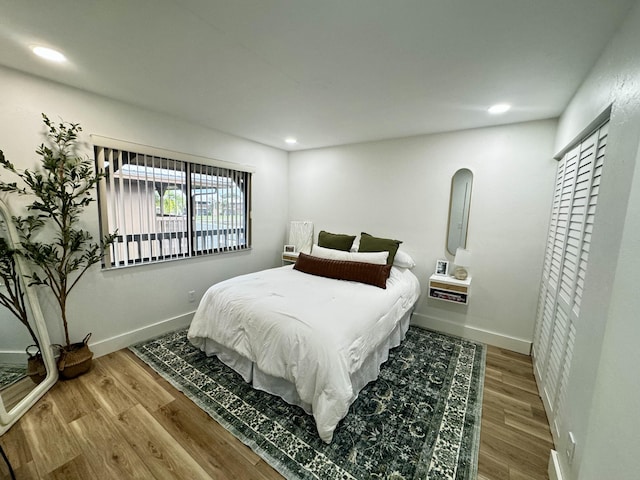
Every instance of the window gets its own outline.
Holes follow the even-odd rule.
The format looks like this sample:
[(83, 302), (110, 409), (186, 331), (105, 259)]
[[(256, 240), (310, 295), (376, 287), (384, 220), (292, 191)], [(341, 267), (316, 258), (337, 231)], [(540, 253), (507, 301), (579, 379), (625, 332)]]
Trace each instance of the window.
[[(251, 173), (246, 167), (110, 140), (104, 143), (116, 143), (116, 148), (97, 145), (101, 137), (92, 136), (97, 167), (106, 173), (101, 182), (98, 196), (100, 212), (101, 234), (117, 231), (116, 241), (105, 257), (103, 267), (118, 267), (250, 248), (250, 195)], [(197, 161), (214, 163), (209, 165)]]

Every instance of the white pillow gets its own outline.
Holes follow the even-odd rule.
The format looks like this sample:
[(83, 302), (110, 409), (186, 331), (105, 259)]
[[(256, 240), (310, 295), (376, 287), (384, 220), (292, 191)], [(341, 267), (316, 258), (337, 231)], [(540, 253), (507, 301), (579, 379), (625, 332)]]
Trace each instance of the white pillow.
[(402, 250), (398, 249), (394, 258), (393, 265), (399, 267), (407, 268), (411, 269), (416, 265), (414, 261), (410, 255)]
[(347, 261), (352, 261), (382, 265), (386, 265), (389, 252), (385, 251), (381, 252), (352, 252), (326, 248), (314, 244), (311, 253), (312, 256), (325, 259)]

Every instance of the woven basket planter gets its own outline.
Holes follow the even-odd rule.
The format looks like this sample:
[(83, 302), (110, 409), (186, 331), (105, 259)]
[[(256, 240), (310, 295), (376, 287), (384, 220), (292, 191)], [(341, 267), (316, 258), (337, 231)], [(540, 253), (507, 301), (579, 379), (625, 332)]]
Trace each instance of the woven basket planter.
[[(46, 378), (47, 372), (41, 352), (37, 345), (31, 345), (26, 348), (26, 352), (28, 356), (27, 363), (27, 375), (35, 384), (39, 384)], [(37, 350), (36, 353), (31, 354), (30, 350), (33, 351), (33, 349)]]
[(58, 367), (61, 377), (68, 379), (74, 378), (90, 370), (92, 363), (93, 352), (89, 348), (88, 343), (91, 333), (89, 333), (82, 342), (74, 343), (69, 346), (60, 346), (60, 356), (58, 362)]

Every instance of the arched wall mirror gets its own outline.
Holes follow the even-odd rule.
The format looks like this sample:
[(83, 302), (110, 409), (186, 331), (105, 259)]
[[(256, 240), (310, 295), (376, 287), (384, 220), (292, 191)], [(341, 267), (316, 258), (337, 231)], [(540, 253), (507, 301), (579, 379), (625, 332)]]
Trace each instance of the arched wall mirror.
[(56, 382), (58, 376), (50, 341), (35, 290), (24, 281), (25, 268), (22, 259), (13, 253), (18, 237), (7, 206), (0, 198), (0, 333), (0, 411), (0, 436), (24, 413)]
[(467, 167), (459, 170), (452, 176), (449, 216), (447, 238), (447, 250), (451, 255), (455, 255), (457, 248), (466, 248), (468, 229), (469, 216), (473, 178), (472, 172)]

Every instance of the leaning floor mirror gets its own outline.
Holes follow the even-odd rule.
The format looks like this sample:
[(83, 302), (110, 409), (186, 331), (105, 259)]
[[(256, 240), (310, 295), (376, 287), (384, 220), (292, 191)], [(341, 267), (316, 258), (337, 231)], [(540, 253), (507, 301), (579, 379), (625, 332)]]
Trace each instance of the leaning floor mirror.
[(11, 214), (6, 203), (0, 198), (0, 387), (0, 436), (8, 430), (56, 381), (58, 376), (50, 341), (35, 289), (29, 287), (24, 275), (26, 271), (23, 260), (16, 252), (15, 248), (18, 243), (18, 236), (11, 219)]

